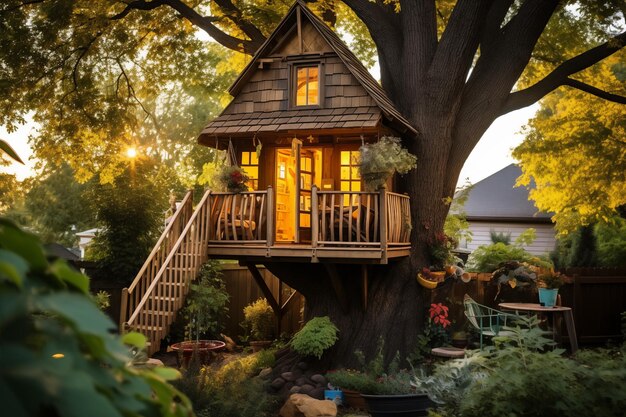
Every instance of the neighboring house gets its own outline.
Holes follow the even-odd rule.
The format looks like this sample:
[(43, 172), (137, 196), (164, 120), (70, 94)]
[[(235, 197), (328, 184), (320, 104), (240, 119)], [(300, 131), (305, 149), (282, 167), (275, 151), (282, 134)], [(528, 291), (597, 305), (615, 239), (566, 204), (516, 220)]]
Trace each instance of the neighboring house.
[(491, 243), (491, 231), (502, 233), (510, 233), (512, 243), (525, 230), (533, 227), (536, 231), (536, 238), (532, 245), (524, 247), (530, 252), (539, 255), (551, 252), (554, 248), (556, 243), (554, 226), (551, 220), (552, 214), (540, 212), (529, 198), (527, 187), (515, 187), (516, 180), (521, 174), (521, 170), (517, 165), (511, 164), (474, 185), (470, 191), (468, 199), (464, 207), (473, 237), (471, 242), (461, 242), (460, 247), (473, 250), (482, 245), (487, 245)]
[(96, 235), (101, 229), (96, 228), (86, 230), (75, 234), (79, 239), (80, 259), (84, 259), (85, 255), (85, 251), (90, 242), (94, 239)]

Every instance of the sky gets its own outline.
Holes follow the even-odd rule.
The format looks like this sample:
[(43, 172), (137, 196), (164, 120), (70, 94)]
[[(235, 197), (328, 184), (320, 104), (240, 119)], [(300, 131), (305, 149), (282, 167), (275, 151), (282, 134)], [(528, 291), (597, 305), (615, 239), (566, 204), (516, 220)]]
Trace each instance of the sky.
[[(537, 104), (505, 115), (496, 120), (484, 135), (467, 160), (459, 178), (459, 185), (465, 184), (465, 178), (469, 178), (470, 183), (474, 184), (514, 162), (510, 151), (523, 140), (523, 135), (519, 133), (522, 128), (535, 113)], [(0, 137), (8, 142), (25, 162), (25, 166), (15, 163), (8, 167), (0, 167), (0, 172), (16, 173), (19, 180), (32, 175), (35, 161), (29, 159), (32, 153), (28, 144), (28, 136), (36, 131), (37, 126), (33, 121), (22, 126), (16, 131), (10, 134), (0, 125)]]

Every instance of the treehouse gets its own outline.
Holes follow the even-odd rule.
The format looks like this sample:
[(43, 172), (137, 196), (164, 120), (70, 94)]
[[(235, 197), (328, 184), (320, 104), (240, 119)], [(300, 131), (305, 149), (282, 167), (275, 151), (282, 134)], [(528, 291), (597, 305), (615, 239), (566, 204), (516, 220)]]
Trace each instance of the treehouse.
[[(409, 197), (393, 192), (393, 180), (383, 192), (365, 192), (357, 167), (359, 147), (364, 142), (376, 141), (381, 136), (415, 135), (416, 131), (394, 106), (378, 83), (335, 33), (305, 6), (296, 3), (237, 79), (229, 91), (234, 98), (222, 114), (208, 124), (200, 134), (199, 144), (224, 149), (232, 145), (238, 163), (251, 178), (248, 184), (252, 191), (240, 193), (212, 193), (207, 197), (209, 209), (208, 254), (213, 257), (242, 259), (257, 258), (264, 261), (297, 258), (307, 261), (386, 263), (388, 259), (409, 255)], [(255, 151), (261, 145), (260, 155)]]
[(383, 136), (415, 136), (417, 132), (395, 107), (377, 82), (337, 35), (301, 2), (297, 0), (279, 26), (261, 47), (230, 89), (233, 99), (223, 112), (203, 129), (199, 137), (199, 144), (229, 150), (236, 162), (250, 177), (248, 192), (206, 192), (197, 206), (193, 209), (191, 193), (185, 196), (135, 280), (122, 294), (121, 327), (130, 327), (147, 334), (153, 353), (167, 332), (199, 268), (207, 258), (234, 259), (247, 266), (279, 318), (291, 298), (284, 302), (274, 297), (255, 266), (292, 262), (307, 262), (322, 265), (343, 308), (347, 309), (347, 294), (337, 264), (360, 270), (363, 309), (367, 302), (367, 264), (383, 264), (409, 255), (411, 220), (408, 196), (395, 192), (393, 178), (379, 191), (365, 191), (357, 167), (359, 149), (362, 143), (371, 143)]

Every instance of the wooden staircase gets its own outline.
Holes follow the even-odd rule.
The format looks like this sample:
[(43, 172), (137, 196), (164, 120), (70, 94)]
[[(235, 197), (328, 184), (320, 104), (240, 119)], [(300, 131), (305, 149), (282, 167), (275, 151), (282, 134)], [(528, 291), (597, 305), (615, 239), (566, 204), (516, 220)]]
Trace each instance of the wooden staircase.
[(159, 350), (161, 341), (168, 333), (171, 325), (184, 302), (186, 296), (189, 291), (191, 282), (195, 279), (200, 268), (207, 259), (207, 245), (209, 234), (209, 199), (210, 191), (207, 191), (194, 211), (192, 204), (194, 195), (189, 191), (185, 196), (144, 264), (128, 289), (124, 288), (122, 292), (120, 323), (120, 331), (134, 330), (144, 334), (148, 340), (148, 354), (151, 355)]

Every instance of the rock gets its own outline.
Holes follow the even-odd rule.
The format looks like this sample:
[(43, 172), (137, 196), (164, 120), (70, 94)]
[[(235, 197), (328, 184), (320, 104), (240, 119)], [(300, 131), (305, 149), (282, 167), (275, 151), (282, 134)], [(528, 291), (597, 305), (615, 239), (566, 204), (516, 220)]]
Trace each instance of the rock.
[(337, 414), (337, 407), (335, 403), (331, 401), (317, 400), (307, 395), (301, 394), (292, 394), (281, 409), (279, 413), (281, 417), (335, 417)]
[(289, 391), (290, 394), (300, 393), (301, 391), (302, 390), (300, 386), (293, 386)]
[(315, 387), (313, 385), (307, 384), (303, 384), (305, 385), (299, 386), (300, 390), (299, 392), (303, 394), (307, 394), (311, 392)]
[(264, 368), (259, 372), (258, 376), (262, 379), (266, 379), (271, 375), (272, 371), (272, 369), (268, 367), (269, 368)]
[(295, 386), (294, 382), (288, 382), (284, 385), (284, 389), (288, 391), (293, 387)]
[(303, 371), (306, 371), (308, 368), (308, 364), (304, 362), (299, 362), (296, 367)]
[(282, 378), (286, 381), (295, 381), (296, 378), (295, 377), (293, 372), (285, 372), (281, 374), (281, 378)]
[(149, 358), (147, 361), (146, 366), (149, 368), (160, 367), (164, 366), (163, 362), (161, 360), (153, 358)]
[(314, 374), (316, 375), (312, 375), (310, 379), (317, 384), (319, 384), (322, 386), (326, 386), (327, 382), (326, 378), (323, 375), (319, 374)]
[(324, 392), (325, 388), (323, 387), (316, 387), (311, 391), (307, 394), (311, 397), (319, 400), (323, 400), (324, 398)]
[(308, 383), (308, 379), (305, 377), (299, 377), (295, 382), (296, 385), (300, 386), (304, 385)]
[(281, 389), (285, 384), (286, 381), (284, 379), (280, 378), (275, 378), (270, 385), (270, 387), (277, 391)]

